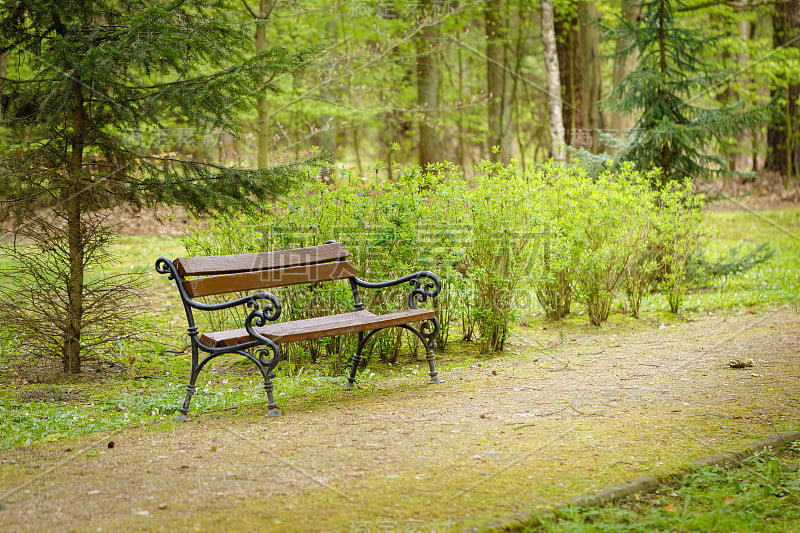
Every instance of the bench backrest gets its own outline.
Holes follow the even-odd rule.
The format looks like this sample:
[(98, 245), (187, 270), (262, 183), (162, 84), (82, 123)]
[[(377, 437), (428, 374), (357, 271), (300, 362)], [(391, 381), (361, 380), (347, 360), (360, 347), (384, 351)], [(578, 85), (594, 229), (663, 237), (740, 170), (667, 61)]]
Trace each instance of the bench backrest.
[(176, 259), (174, 263), (182, 277), (196, 277), (183, 282), (189, 296), (193, 298), (233, 292), (258, 290), (291, 285), (343, 279), (356, 275), (354, 265), (348, 260), (349, 254), (343, 243), (332, 243), (312, 247), (262, 253), (218, 256), (185, 257)]

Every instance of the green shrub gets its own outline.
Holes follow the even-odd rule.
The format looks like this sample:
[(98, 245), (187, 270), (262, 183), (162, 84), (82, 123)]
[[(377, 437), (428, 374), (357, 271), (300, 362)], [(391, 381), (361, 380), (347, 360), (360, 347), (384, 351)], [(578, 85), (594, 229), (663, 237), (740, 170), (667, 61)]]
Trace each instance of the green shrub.
[[(618, 287), (626, 278), (630, 281), (634, 272), (641, 272), (647, 263), (636, 264), (645, 260), (638, 252), (647, 248), (647, 243), (652, 234), (649, 230), (652, 207), (648, 177), (632, 170), (628, 167), (616, 174), (603, 173), (589, 187), (585, 187), (583, 214), (585, 221), (581, 251), (578, 257), (575, 277), (576, 289), (586, 306), (586, 310), (592, 324), (599, 325), (607, 319)], [(638, 313), (638, 302), (633, 306)]]
[(664, 186), (658, 193), (656, 199), (657, 212), (654, 218), (655, 228), (653, 240), (660, 256), (659, 263), (661, 270), (658, 289), (666, 296), (670, 310), (675, 314), (679, 311), (689, 284), (690, 274), (688, 267), (691, 260), (699, 255), (704, 246), (705, 236), (702, 231), (704, 216), (701, 210), (702, 202), (700, 198), (693, 194), (691, 182), (687, 179), (684, 183), (672, 182)]
[[(485, 162), (478, 166), (471, 186), (454, 166), (440, 165), (424, 173), (416, 165), (395, 169), (396, 181), (369, 180), (344, 171), (334, 176), (334, 185), (313, 182), (260, 211), (235, 218), (224, 216), (210, 220), (208, 229), (185, 236), (184, 243), (190, 254), (229, 254), (312, 246), (331, 240), (346, 242), (360, 276), (369, 281), (393, 279), (421, 268), (441, 275), (445, 287), (434, 303), (441, 326), (439, 345), (444, 347), (456, 327), (466, 340), (479, 340), (487, 352), (502, 350), (515, 320), (541, 307), (548, 318), (559, 320), (569, 313), (573, 300), (582, 302), (592, 324), (599, 325), (608, 318), (614, 298), (622, 289), (631, 312), (638, 315), (643, 295), (658, 289), (666, 293), (670, 308), (677, 312), (688, 285), (688, 263), (702, 244), (700, 207), (688, 184), (671, 184), (659, 192), (651, 188), (652, 177), (628, 166), (613, 174), (607, 172), (593, 178), (582, 168), (551, 163), (521, 173), (516, 167)], [(285, 303), (284, 321), (352, 310), (352, 296), (347, 283), (285, 287), (276, 292)], [(299, 342), (286, 347), (291, 368), (324, 355), (336, 372), (355, 347), (354, 337)], [(418, 344), (403, 329), (384, 331), (364, 353), (377, 355), (382, 361), (395, 362), (402, 348), (416, 355)], [(392, 312), (404, 303), (405, 286), (362, 293), (366, 307), (377, 312)], [(220, 322), (240, 327), (243, 317), (227, 316)]]
[(537, 218), (541, 222), (539, 256), (535, 263), (536, 273), (535, 294), (546, 316), (554, 320), (560, 320), (570, 313), (572, 301), (575, 271), (583, 245), (584, 229), (586, 225), (586, 217), (584, 196), (592, 184), (583, 169), (549, 163), (532, 172), (529, 178), (531, 199)]
[(516, 315), (523, 298), (532, 288), (536, 250), (539, 243), (537, 232), (540, 226), (530, 198), (526, 193), (532, 188), (524, 175), (509, 167), (487, 162), (478, 168), (477, 184), (469, 196), (469, 207), (472, 220), (472, 238), (467, 255), (469, 262), (469, 275), (475, 286), (476, 300), (473, 315), (485, 351), (492, 352), (502, 350), (509, 333), (509, 327)]

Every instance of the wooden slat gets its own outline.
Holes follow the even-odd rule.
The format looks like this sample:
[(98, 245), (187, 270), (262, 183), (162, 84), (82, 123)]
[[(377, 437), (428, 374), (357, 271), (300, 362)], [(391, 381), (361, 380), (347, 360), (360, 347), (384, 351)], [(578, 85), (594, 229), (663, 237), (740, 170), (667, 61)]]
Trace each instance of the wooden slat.
[[(258, 333), (278, 343), (285, 343), (350, 333), (374, 330), (431, 319), (435, 317), (435, 311), (426, 309), (409, 309), (403, 311), (381, 315), (376, 315), (368, 311), (360, 311), (295, 321), (274, 323), (255, 329)], [(216, 347), (229, 346), (252, 340), (244, 328), (232, 330), (215, 332), (202, 335), (201, 339), (204, 344)]]
[(184, 285), (189, 295), (194, 298), (204, 296), (242, 291), (251, 291), (298, 284), (325, 281), (329, 281), (351, 277), (356, 275), (355, 266), (347, 260), (337, 262), (316, 264), (286, 268), (276, 268), (268, 270), (221, 275), (194, 279), (185, 281)]
[(226, 274), (255, 271), (345, 260), (349, 255), (343, 243), (332, 243), (311, 247), (279, 251), (250, 254), (187, 257), (177, 258), (174, 262), (181, 276), (190, 276)]

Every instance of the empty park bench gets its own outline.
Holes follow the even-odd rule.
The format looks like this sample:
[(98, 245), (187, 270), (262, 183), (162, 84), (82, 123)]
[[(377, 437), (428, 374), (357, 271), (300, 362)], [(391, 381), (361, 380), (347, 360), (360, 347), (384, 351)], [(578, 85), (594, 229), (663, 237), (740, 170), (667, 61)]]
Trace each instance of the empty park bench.
[[(223, 354), (238, 354), (252, 361), (262, 374), (268, 399), (268, 416), (280, 416), (273, 392), (274, 370), (282, 358), (280, 344), (357, 332), (357, 344), (347, 380), (347, 388), (353, 387), (364, 347), (375, 332), (390, 327), (402, 327), (419, 337), (425, 349), (431, 383), (442, 382), (435, 368), (433, 352), (440, 325), (433, 310), (417, 306), (438, 295), (441, 289), (441, 280), (432, 272), (420, 271), (394, 280), (372, 283), (359, 279), (343, 243), (330, 242), (319, 246), (263, 253), (215, 256), (184, 257), (173, 260), (161, 256), (155, 263), (156, 271), (175, 281), (185, 309), (191, 343), (192, 365), (191, 374), (180, 416), (180, 420), (188, 420), (188, 412), (198, 375), (209, 361)], [(300, 284), (314, 284), (347, 279), (353, 296), (353, 312), (291, 321), (278, 322), (281, 312), (281, 301), (269, 292), (254, 292), (220, 303), (204, 303), (196, 298), (224, 294), (239, 293)], [(407, 299), (408, 309), (386, 314), (374, 314), (365, 309), (359, 294), (360, 289), (379, 289), (408, 283), (410, 290)], [(242, 328), (201, 333), (195, 320), (194, 311), (219, 311), (243, 306), (249, 312)], [(410, 324), (421, 323), (417, 328)]]

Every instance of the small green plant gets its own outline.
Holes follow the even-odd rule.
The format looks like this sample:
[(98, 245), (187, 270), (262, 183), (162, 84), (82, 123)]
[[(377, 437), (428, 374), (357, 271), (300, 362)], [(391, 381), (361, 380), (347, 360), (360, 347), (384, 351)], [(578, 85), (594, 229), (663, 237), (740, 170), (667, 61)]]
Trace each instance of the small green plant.
[(666, 297), (670, 309), (674, 314), (679, 311), (689, 285), (689, 265), (692, 258), (698, 255), (704, 244), (702, 203), (700, 198), (693, 193), (691, 181), (682, 182), (672, 181), (658, 191), (657, 202), (658, 211), (654, 220), (656, 225), (654, 233), (659, 254), (661, 271), (660, 290)]
[(501, 351), (509, 334), (509, 328), (526, 293), (532, 285), (533, 263), (538, 244), (537, 231), (539, 225), (531, 203), (524, 193), (529, 189), (527, 179), (512, 168), (485, 161), (479, 170), (476, 187), (470, 192), (469, 201), (470, 212), (473, 223), (473, 236), (468, 253), (470, 275), (475, 287), (477, 297), (473, 314), (484, 350), (490, 352)]

